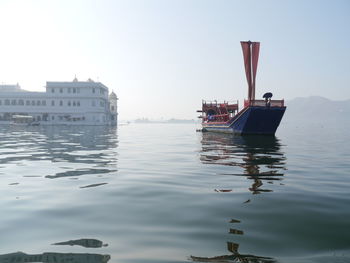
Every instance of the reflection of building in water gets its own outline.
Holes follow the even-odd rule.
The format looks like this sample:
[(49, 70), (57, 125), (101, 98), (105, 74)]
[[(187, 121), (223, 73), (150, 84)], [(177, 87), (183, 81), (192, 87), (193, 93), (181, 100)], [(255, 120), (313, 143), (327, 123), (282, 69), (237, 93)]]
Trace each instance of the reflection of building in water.
[[(36, 127), (0, 126), (0, 134), (2, 141), (0, 146), (1, 152), (0, 164), (6, 164), (16, 162), (50, 161), (52, 167), (58, 166), (58, 169), (52, 169), (47, 172), (54, 171), (54, 172), (47, 174), (46, 178), (55, 179), (53, 178), (70, 177), (88, 175), (100, 175), (113, 173), (117, 171), (118, 141), (117, 127), (91, 126), (72, 126), (60, 127), (54, 126)], [(11, 153), (18, 151), (20, 149), (21, 155)], [(62, 169), (60, 163), (64, 163), (64, 169)]]
[(108, 246), (108, 244), (103, 244), (103, 242), (97, 239), (87, 239), (86, 238), (82, 239), (72, 240), (55, 243), (52, 245), (64, 245), (75, 246), (75, 245), (84, 247), (89, 248), (99, 248), (103, 246)]
[(87, 253), (59, 253), (47, 252), (40, 254), (28, 254), (21, 252), (12, 253), (0, 255), (0, 263), (25, 262), (33, 262), (54, 263), (58, 262), (63, 263), (107, 263), (110, 259), (110, 255), (93, 254)]
[(78, 168), (74, 166), (74, 169), (70, 170), (69, 169), (47, 175), (46, 178), (52, 179), (64, 177), (72, 177), (85, 175), (102, 174), (108, 174), (117, 171), (117, 156), (116, 152), (118, 145), (118, 140), (117, 129), (114, 127), (91, 126), (89, 127), (69, 127), (65, 129), (60, 129), (53, 127), (48, 127), (45, 131), (48, 141), (47, 147), (53, 162), (67, 162), (70, 164), (83, 164), (86, 166)]
[[(85, 253), (59, 253), (47, 252), (40, 254), (28, 254), (21, 252), (12, 253), (0, 255), (0, 263), (25, 262), (59, 263), (107, 263), (110, 259), (110, 255), (95, 254)], [(55, 243), (52, 245), (67, 245), (72, 246), (76, 245), (81, 246), (87, 248), (100, 248), (108, 245), (97, 239), (82, 238), (84, 239), (71, 240), (62, 242)]]
[(225, 134), (202, 133), (202, 149), (200, 159), (203, 163), (239, 167), (244, 169), (243, 173), (237, 173), (227, 174), (225, 175), (244, 176), (253, 181), (252, 185), (249, 189), (254, 195), (262, 192), (269, 192), (273, 190), (260, 188), (263, 186), (263, 180), (273, 185), (273, 182), (281, 180), (285, 169), (285, 158), (280, 149), (281, 146), (277, 138), (268, 136), (237, 136)]

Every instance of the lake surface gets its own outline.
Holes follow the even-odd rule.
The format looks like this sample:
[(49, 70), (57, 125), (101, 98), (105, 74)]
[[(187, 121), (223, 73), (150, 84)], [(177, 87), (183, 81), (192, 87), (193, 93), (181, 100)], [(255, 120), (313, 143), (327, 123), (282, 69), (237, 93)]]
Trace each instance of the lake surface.
[(248, 137), (196, 132), (197, 125), (187, 124), (137, 124), (121, 125), (117, 128), (103, 127), (0, 127), (0, 262), (116, 262), (136, 263), (177, 262), (350, 262), (350, 161), (349, 124), (335, 122), (331, 125), (318, 123), (303, 124), (283, 122), (275, 137)]

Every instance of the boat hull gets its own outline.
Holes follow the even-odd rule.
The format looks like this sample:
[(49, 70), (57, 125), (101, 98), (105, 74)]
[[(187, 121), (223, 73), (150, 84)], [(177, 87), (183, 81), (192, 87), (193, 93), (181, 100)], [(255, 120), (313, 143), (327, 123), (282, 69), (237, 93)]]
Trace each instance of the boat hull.
[(248, 106), (239, 113), (229, 121), (224, 123), (216, 122), (211, 122), (203, 123), (203, 131), (221, 132), (228, 133), (232, 133), (244, 135), (252, 134), (259, 135), (274, 135), (280, 123), (286, 109), (286, 107), (278, 107), (256, 106)]

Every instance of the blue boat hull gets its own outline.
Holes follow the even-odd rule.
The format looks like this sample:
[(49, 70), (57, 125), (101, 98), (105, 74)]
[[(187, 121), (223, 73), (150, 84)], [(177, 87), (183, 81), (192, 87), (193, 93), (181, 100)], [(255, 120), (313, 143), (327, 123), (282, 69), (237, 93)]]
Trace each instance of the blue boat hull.
[(203, 131), (223, 132), (228, 133), (234, 133), (244, 135), (252, 134), (261, 135), (274, 135), (280, 123), (286, 109), (286, 107), (273, 107), (253, 106), (249, 106), (243, 110), (229, 121), (225, 123), (203, 123)]

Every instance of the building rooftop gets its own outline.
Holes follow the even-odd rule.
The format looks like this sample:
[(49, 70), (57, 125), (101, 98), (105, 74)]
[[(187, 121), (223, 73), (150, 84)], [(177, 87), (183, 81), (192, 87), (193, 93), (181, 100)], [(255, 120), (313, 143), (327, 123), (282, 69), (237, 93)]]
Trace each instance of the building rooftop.
[(0, 92), (22, 92), (25, 90), (22, 90), (18, 83), (14, 85), (4, 84), (0, 84)]
[(97, 87), (101, 88), (108, 89), (105, 85), (100, 82), (96, 82), (91, 79), (89, 79), (86, 81), (78, 81), (77, 77), (76, 79), (75, 77), (73, 81), (47, 81), (46, 83), (46, 87), (50, 88), (63, 87), (77, 87), (81, 88), (88, 87)]

